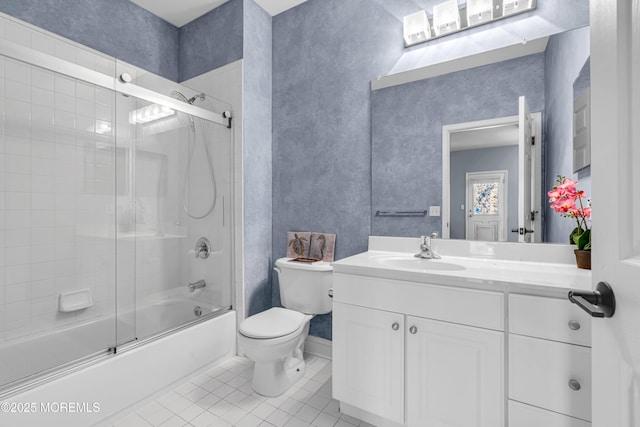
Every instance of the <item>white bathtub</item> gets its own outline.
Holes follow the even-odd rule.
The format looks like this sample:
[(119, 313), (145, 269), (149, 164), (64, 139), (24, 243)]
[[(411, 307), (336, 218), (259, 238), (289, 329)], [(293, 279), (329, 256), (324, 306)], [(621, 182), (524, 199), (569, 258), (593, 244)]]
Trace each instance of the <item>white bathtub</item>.
[[(107, 356), (98, 362), (4, 400), (0, 420), (2, 425), (21, 426), (59, 425), (67, 427), (85, 427), (99, 423), (119, 412), (209, 364), (227, 359), (235, 354), (236, 332), (236, 317), (234, 311), (227, 311), (209, 320), (206, 320), (131, 349)], [(37, 344), (25, 341), (21, 350), (13, 350), (13, 355), (33, 353), (35, 360), (51, 360), (55, 354), (45, 346), (51, 342), (41, 341)], [(154, 307), (146, 312), (149, 320), (156, 319), (166, 307)], [(10, 361), (11, 367), (20, 366), (16, 361)], [(57, 334), (50, 334), (53, 341)], [(3, 357), (3, 373), (6, 365)], [(56, 343), (54, 347), (59, 348), (61, 343)]]
[[(0, 385), (5, 384), (56, 368), (72, 361), (103, 352), (116, 345), (116, 323), (115, 316), (104, 316), (87, 321), (72, 324), (63, 328), (20, 338), (0, 344)], [(119, 315), (117, 323), (118, 343), (124, 343), (147, 338), (196, 320), (200, 317), (195, 314), (195, 308), (200, 307), (202, 317), (224, 308), (206, 304), (185, 297), (158, 301), (141, 307), (137, 310)]]

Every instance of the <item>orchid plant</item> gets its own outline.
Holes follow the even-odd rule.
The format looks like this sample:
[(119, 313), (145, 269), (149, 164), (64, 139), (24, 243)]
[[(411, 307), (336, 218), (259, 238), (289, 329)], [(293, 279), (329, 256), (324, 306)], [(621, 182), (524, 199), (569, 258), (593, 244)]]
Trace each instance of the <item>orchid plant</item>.
[[(591, 230), (588, 222), (591, 218), (591, 211), (590, 202), (583, 191), (577, 189), (578, 182), (560, 175), (556, 179), (557, 184), (548, 192), (550, 207), (556, 212), (565, 217), (576, 219), (577, 227), (570, 233), (570, 243), (576, 245), (578, 250), (591, 250)], [(586, 203), (582, 201), (586, 198)]]

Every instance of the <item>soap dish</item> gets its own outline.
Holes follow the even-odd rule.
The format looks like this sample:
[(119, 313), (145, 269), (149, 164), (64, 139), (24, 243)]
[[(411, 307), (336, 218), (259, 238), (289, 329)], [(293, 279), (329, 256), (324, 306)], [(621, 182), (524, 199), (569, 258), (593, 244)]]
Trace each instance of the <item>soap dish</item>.
[(72, 312), (82, 310), (87, 308), (93, 305), (90, 289), (81, 289), (83, 290), (78, 290), (59, 294), (59, 312)]

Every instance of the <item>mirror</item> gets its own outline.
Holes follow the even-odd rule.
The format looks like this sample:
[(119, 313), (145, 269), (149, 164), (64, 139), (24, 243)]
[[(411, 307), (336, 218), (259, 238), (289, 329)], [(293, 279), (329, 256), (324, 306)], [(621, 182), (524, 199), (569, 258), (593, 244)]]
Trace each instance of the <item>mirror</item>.
[[(573, 84), (589, 55), (589, 27), (583, 27), (543, 39), (530, 41), (521, 47), (528, 50), (527, 54), (515, 55), (508, 59), (476, 66), (371, 91), (372, 140), (372, 235), (416, 237), (434, 231), (447, 235), (443, 225), (444, 214), (462, 211), (468, 213), (469, 202), (450, 187), (443, 189), (443, 174), (456, 171), (450, 182), (466, 182), (467, 172), (507, 171), (508, 185), (505, 223), (499, 240), (518, 241), (511, 234), (511, 229), (522, 228), (533, 230), (527, 241), (565, 243), (571, 224), (567, 221), (552, 221), (545, 194), (552, 187), (557, 174), (570, 176), (572, 171), (573, 99)], [(535, 196), (530, 200), (529, 225), (515, 227), (516, 221), (508, 217), (516, 198), (520, 199), (524, 184), (519, 168), (494, 162), (504, 157), (513, 159), (514, 152), (505, 149), (518, 143), (503, 143), (504, 148), (477, 146), (478, 141), (491, 133), (487, 129), (498, 127), (500, 120), (513, 120), (503, 130), (506, 134), (513, 131), (519, 112), (519, 99), (523, 95), (526, 99), (532, 119), (531, 131), (538, 143), (531, 150), (529, 164), (532, 172), (522, 173), (531, 179), (530, 188)], [(455, 151), (443, 153), (443, 137), (445, 130), (457, 127), (464, 142), (457, 143)], [(453, 215), (449, 221), (451, 238), (467, 238), (465, 221), (458, 218), (454, 224)], [(494, 163), (463, 172), (459, 172), (459, 157), (467, 156), (466, 162), (479, 166), (481, 159), (492, 159)], [(443, 202), (447, 192), (457, 197), (445, 206)], [(474, 122), (483, 130), (485, 135), (476, 133)], [(518, 193), (513, 193), (512, 183), (518, 183)], [(471, 144), (472, 150), (466, 150), (461, 144)]]

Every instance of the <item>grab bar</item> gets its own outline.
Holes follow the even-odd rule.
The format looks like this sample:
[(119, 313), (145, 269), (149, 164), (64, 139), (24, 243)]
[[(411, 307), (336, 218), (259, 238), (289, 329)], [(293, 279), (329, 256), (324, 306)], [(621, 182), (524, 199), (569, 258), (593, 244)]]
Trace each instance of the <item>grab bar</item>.
[(206, 282), (203, 280), (197, 280), (199, 281), (189, 283), (188, 286), (190, 292), (194, 292), (197, 289), (203, 288), (206, 286)]
[(426, 216), (428, 212), (427, 210), (419, 211), (383, 211), (377, 210), (374, 216), (387, 217), (413, 217)]

